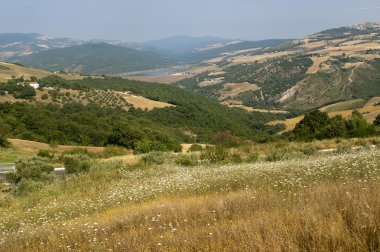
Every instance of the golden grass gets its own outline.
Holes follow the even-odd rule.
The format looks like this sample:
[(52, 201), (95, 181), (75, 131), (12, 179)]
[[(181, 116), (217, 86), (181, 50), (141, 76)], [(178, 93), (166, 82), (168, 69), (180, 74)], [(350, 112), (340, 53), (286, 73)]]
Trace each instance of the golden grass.
[(117, 93), (123, 96), (126, 100), (129, 103), (133, 105), (133, 107), (143, 109), (143, 110), (147, 109), (148, 111), (158, 108), (174, 107), (176, 106), (168, 103), (151, 100), (147, 98), (139, 96), (137, 96), (127, 93), (123, 93), (119, 92)]
[(260, 89), (258, 85), (246, 82), (244, 83), (227, 83), (223, 85), (224, 89), (219, 91), (220, 95), (221, 95), (219, 99), (222, 100), (229, 97), (234, 97), (242, 93), (250, 91), (256, 91)]
[(328, 56), (324, 56), (326, 57), (312, 57), (313, 65), (308, 68), (307, 74), (315, 74), (319, 71), (321, 64), (329, 60), (331, 58)]
[[(11, 143), (11, 147), (19, 152), (31, 155), (36, 154), (41, 150), (53, 150), (51, 146), (49, 144), (32, 141), (17, 139), (9, 139), (7, 140)], [(59, 145), (58, 144), (55, 148), (54, 146), (54, 151), (56, 151), (60, 153), (66, 151), (78, 148), (86, 149), (90, 152), (97, 153), (104, 151), (105, 148), (103, 147), (80, 146)]]

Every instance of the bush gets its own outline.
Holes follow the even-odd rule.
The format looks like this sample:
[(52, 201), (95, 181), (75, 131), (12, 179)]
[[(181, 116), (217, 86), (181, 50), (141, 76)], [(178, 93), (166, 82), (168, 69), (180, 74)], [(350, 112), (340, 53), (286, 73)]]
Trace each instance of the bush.
[(154, 152), (147, 154), (143, 156), (141, 160), (143, 164), (148, 165), (159, 165), (164, 164), (166, 157), (165, 159), (164, 153), (160, 152)]
[(201, 145), (197, 144), (192, 144), (192, 145), (189, 150), (189, 152), (198, 152), (203, 150), (203, 147)]
[(351, 145), (347, 144), (339, 144), (337, 147), (336, 153), (337, 152), (339, 154), (341, 154), (348, 153), (352, 151), (352, 149)]
[(216, 147), (208, 147), (202, 152), (201, 156), (201, 160), (207, 161), (211, 163), (215, 163), (227, 160), (229, 156), (229, 155), (227, 150), (220, 146)]
[(40, 151), (36, 154), (40, 157), (51, 159), (53, 159), (55, 154), (55, 153), (49, 150), (38, 150)]
[(106, 158), (117, 156), (121, 156), (126, 154), (126, 149), (124, 148), (113, 145), (108, 145), (100, 155), (101, 157)]
[(198, 161), (196, 157), (194, 155), (188, 156), (190, 155), (180, 155), (175, 159), (175, 163), (178, 165), (185, 166), (193, 166), (197, 165)]
[(44, 185), (44, 183), (40, 181), (36, 181), (29, 179), (22, 179), (15, 189), (14, 187), (13, 194), (20, 196), (28, 194), (28, 193), (40, 190)]
[(14, 177), (12, 178), (15, 180), (10, 182), (16, 183), (20, 181), (22, 179), (27, 179), (37, 181), (50, 181), (52, 178), (52, 172), (54, 171), (54, 167), (50, 164), (48, 159), (39, 157), (34, 157), (36, 158), (21, 160), (17, 161), (15, 165), (16, 169), (16, 172)]
[(63, 157), (63, 161), (65, 168), (66, 172), (69, 174), (77, 174), (87, 172), (90, 170), (91, 166), (91, 161), (89, 157), (84, 155), (73, 155), (69, 156), (65, 156)]
[(43, 94), (41, 97), (42, 100), (47, 100), (49, 97), (49, 95), (47, 94)]
[(244, 162), (243, 161), (243, 160), (240, 154), (236, 153), (233, 154), (229, 156), (229, 160), (233, 163), (237, 163), (236, 164)]
[(259, 159), (259, 154), (257, 153), (251, 153), (246, 157), (245, 161), (248, 162), (257, 162)]
[(312, 145), (310, 145), (308, 146), (303, 149), (303, 153), (308, 156), (310, 156), (314, 154), (318, 151), (316, 147)]
[(277, 149), (275, 150), (268, 155), (266, 159), (267, 161), (272, 162), (280, 161), (285, 159), (285, 155), (284, 151), (281, 151)]
[(63, 152), (63, 155), (83, 155), (81, 156), (87, 155), (88, 157), (89, 153), (88, 150), (85, 148), (78, 148), (80, 147), (69, 150)]

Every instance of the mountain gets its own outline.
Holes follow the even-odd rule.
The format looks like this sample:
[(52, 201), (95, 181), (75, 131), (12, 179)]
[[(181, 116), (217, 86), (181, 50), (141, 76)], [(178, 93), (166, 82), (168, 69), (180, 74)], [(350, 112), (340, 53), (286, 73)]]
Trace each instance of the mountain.
[(144, 46), (148, 48), (152, 48), (172, 54), (177, 55), (194, 52), (198, 50), (202, 50), (204, 48), (209, 48), (221, 46), (225, 45), (227, 43), (232, 42), (232, 40), (214, 37), (203, 37), (181, 36), (174, 36), (172, 37), (150, 41), (143, 43)]
[(113, 74), (164, 67), (176, 63), (168, 57), (153, 51), (142, 50), (138, 50), (130, 48), (102, 43), (90, 43), (81, 45), (64, 48), (49, 50), (30, 55), (26, 57), (20, 58), (21, 62), (26, 65), (50, 71), (56, 71), (63, 70), (69, 72), (73, 72), (91, 74)]
[(368, 23), (349, 27), (334, 28), (280, 45), (225, 53), (220, 56), (206, 62), (215, 69), (211, 72), (203, 73), (191, 79), (181, 81), (178, 85), (194, 90), (214, 98), (225, 104), (232, 106), (294, 110), (306, 110), (341, 101), (356, 99), (368, 99), (374, 96), (380, 96), (380, 24), (374, 23)]
[(290, 41), (289, 39), (265, 40), (261, 41), (245, 41), (237, 39), (233, 40), (214, 37), (202, 37), (180, 36), (176, 36), (159, 40), (151, 41), (142, 44), (144, 47), (156, 49), (171, 56), (184, 63), (191, 63), (196, 64), (209, 59), (222, 56), (222, 54), (227, 52), (251, 49), (281, 45)]
[(66, 38), (53, 38), (39, 34), (29, 33), (31, 34), (9, 33), (0, 34), (0, 61), (11, 60), (21, 56), (29, 55), (43, 51), (51, 49), (68, 47), (71, 46), (81, 44), (84, 42), (82, 41)]

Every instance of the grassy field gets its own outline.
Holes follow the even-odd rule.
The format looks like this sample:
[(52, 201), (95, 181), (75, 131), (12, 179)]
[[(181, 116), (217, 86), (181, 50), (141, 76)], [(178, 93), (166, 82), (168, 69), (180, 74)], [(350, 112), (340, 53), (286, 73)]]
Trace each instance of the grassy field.
[(91, 173), (66, 177), (25, 196), (1, 195), (0, 200), (0, 250), (5, 251), (217, 251), (378, 251), (380, 247), (380, 149), (365, 149), (341, 153), (321, 154), (305, 158), (296, 158), (282, 161), (233, 164), (203, 164), (193, 167), (184, 167), (171, 164), (155, 165), (139, 169), (133, 169), (120, 163), (110, 162), (95, 163)]

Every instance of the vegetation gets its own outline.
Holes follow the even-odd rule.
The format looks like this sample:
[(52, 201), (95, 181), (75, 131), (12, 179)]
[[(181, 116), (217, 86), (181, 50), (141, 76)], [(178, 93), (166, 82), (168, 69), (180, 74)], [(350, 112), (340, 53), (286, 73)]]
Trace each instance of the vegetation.
[(376, 122), (374, 125), (370, 125), (359, 111), (355, 110), (353, 111), (351, 119), (347, 120), (343, 119), (340, 115), (330, 118), (326, 112), (322, 112), (318, 110), (316, 110), (306, 114), (304, 118), (297, 124), (295, 128), (292, 132), (291, 137), (300, 140), (304, 140), (309, 141), (315, 139), (325, 139), (341, 137), (363, 137), (372, 135), (380, 133), (376, 129)]
[[(14, 189), (9, 193), (2, 193), (0, 199), (0, 248), (5, 251), (26, 251), (71, 249), (80, 250), (178, 250), (189, 251), (195, 248), (199, 250), (319, 250), (378, 251), (380, 213), (378, 209), (380, 194), (380, 156), (379, 149), (350, 150), (339, 153), (320, 153), (279, 162), (257, 162), (253, 163), (214, 165), (207, 163), (192, 163), (188, 161), (196, 156), (175, 156), (173, 164), (166, 163), (170, 157), (163, 153), (147, 154), (149, 164), (143, 167), (130, 166), (117, 162), (101, 162), (92, 160), (90, 169), (86, 172), (55, 179), (48, 184), (30, 183), (19, 189), (29, 188), (28, 193), (18, 194)], [(264, 149), (289, 152), (289, 143), (277, 144), (278, 149), (273, 149), (271, 144), (256, 146), (260, 149)], [(190, 168), (183, 168), (188, 165), (196, 165)], [(316, 143), (307, 145), (318, 147)], [(241, 147), (241, 152), (248, 146)]]
[(111, 45), (104, 43), (97, 44), (87, 44), (63, 48), (49, 50), (30, 55), (22, 58), (22, 63), (26, 65), (50, 71), (58, 71), (63, 70), (73, 72), (89, 74), (109, 74), (122, 73), (134, 71), (158, 68), (161, 68), (175, 63), (175, 61), (168, 58), (153, 51), (141, 51), (125, 47)]

